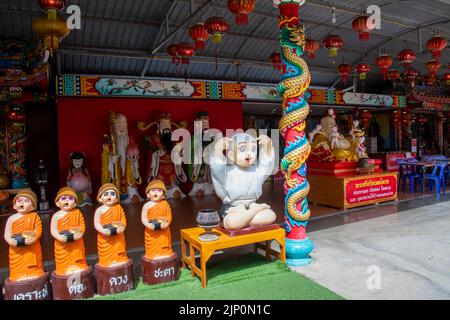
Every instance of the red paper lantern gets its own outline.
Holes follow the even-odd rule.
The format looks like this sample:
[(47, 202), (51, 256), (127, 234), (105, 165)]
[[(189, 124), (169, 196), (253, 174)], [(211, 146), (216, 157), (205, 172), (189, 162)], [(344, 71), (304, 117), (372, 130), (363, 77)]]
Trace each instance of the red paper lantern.
[(415, 69), (411, 68), (410, 68), (404, 72), (403, 77), (404, 80), (406, 84), (410, 86), (414, 86), (414, 84), (418, 75), (418, 73)]
[(39, 5), (42, 9), (46, 11), (50, 9), (56, 10), (58, 11), (62, 10), (65, 6), (65, 0), (38, 0)]
[(416, 57), (416, 54), (410, 49), (405, 49), (399, 52), (397, 57), (400, 62), (402, 63), (405, 68), (408, 68), (411, 64), (411, 63), (415, 61)]
[(432, 59), (431, 59), (426, 63), (426, 67), (430, 75), (431, 75), (435, 76), (438, 70), (441, 66), (438, 61), (434, 58)]
[(343, 39), (338, 35), (332, 35), (334, 34), (327, 36), (322, 42), (325, 48), (329, 49), (329, 57), (333, 57), (337, 56), (338, 51), (343, 45)]
[(254, 9), (256, 4), (256, 0), (228, 0), (228, 7), (229, 11), (236, 15), (236, 24), (239, 25), (247, 25), (248, 23), (248, 16)]
[(275, 52), (269, 56), (269, 58), (272, 64), (274, 69), (277, 69), (281, 71), (282, 62), (280, 53), (279, 52)]
[(369, 17), (366, 15), (361, 15), (363, 16), (359, 16), (353, 20), (352, 24), (352, 28), (359, 34), (359, 40), (361, 41), (365, 41), (369, 40), (370, 33), (371, 29), (368, 27), (368, 23)]
[(181, 57), (181, 63), (184, 64), (189, 64), (189, 58), (193, 56), (195, 52), (195, 48), (192, 44), (188, 43), (181, 43), (177, 45), (177, 55)]
[(172, 64), (179, 64), (180, 62), (180, 58), (178, 57), (177, 50), (177, 44), (171, 44), (171, 45), (167, 47), (166, 51), (172, 58)]
[(401, 75), (399, 71), (394, 69), (390, 69), (386, 74), (386, 78), (394, 82), (394, 81), (399, 79)]
[(442, 81), (448, 86), (450, 86), (450, 73), (446, 73), (442, 75), (441, 80)]
[(361, 80), (365, 80), (367, 75), (371, 70), (371, 69), (370, 65), (364, 62), (363, 63), (359, 63), (355, 68), (355, 70), (359, 75), (359, 79)]
[(191, 39), (192, 38), (195, 42), (195, 49), (199, 50), (203, 50), (205, 47), (205, 41), (209, 38), (209, 34), (207, 29), (203, 23), (197, 23), (189, 28), (188, 33)]
[(430, 74), (425, 74), (427, 75), (424, 75), (422, 80), (423, 80), (424, 85), (428, 86), (432, 86), (435, 83), (436, 79), (434, 75)]
[(386, 73), (388, 72), (389, 68), (393, 63), (393, 61), (392, 57), (385, 53), (383, 54), (382, 54), (378, 57), (377, 58), (375, 62), (377, 66), (380, 70), (380, 72), (383, 76), (384, 81), (386, 78)]
[(337, 68), (337, 71), (339, 74), (344, 85), (346, 85), (349, 76), (352, 72), (352, 66), (346, 63), (342, 63), (344, 64), (340, 64)]
[(442, 50), (447, 47), (448, 43), (447, 40), (441, 37), (436, 33), (433, 38), (429, 39), (426, 43), (426, 47), (430, 50), (434, 58), (439, 59), (441, 56)]
[(308, 55), (310, 59), (314, 59), (315, 55), (315, 53), (320, 47), (320, 46), (319, 42), (313, 39), (308, 38), (308, 39), (305, 40), (304, 51)]
[(222, 37), (228, 32), (229, 28), (228, 24), (224, 18), (215, 16), (216, 17), (212, 17), (205, 21), (205, 27), (207, 28), (208, 32), (212, 37), (213, 43), (216, 44), (220, 43), (222, 41)]

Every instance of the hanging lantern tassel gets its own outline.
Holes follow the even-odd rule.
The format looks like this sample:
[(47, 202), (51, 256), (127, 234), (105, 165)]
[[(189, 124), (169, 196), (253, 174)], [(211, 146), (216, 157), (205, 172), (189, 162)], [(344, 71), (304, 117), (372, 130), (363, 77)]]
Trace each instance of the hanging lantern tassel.
[(186, 66), (185, 69), (184, 73), (185, 81), (185, 85), (187, 83), (188, 73), (188, 66)]

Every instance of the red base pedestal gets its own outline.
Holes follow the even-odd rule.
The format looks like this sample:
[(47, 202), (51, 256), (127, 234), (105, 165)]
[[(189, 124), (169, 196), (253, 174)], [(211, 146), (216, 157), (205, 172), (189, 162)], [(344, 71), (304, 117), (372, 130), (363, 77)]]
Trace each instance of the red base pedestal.
[(245, 235), (248, 234), (260, 232), (277, 229), (280, 227), (278, 224), (269, 224), (271, 225), (259, 226), (249, 226), (242, 229), (236, 230), (231, 230), (227, 229), (222, 226), (216, 227), (219, 231), (232, 237), (235, 236)]
[[(359, 174), (357, 169), (359, 164), (355, 161), (329, 162), (321, 162), (307, 161), (308, 170), (308, 174), (311, 174), (319, 176), (326, 176), (343, 177), (355, 175)], [(381, 173), (384, 171), (380, 168), (382, 161), (378, 159), (370, 159), (369, 162), (374, 165), (374, 173)]]
[(5, 282), (5, 300), (51, 300), (51, 285), (49, 280), (50, 276), (49, 272), (45, 274), (38, 278), (32, 280), (18, 281), (12, 281), (8, 278)]
[(178, 280), (179, 276), (178, 262), (178, 258), (176, 252), (172, 256), (165, 258), (150, 260), (148, 260), (144, 254), (141, 258), (142, 262), (142, 279), (144, 284), (151, 285)]
[(94, 282), (92, 270), (92, 266), (89, 266), (88, 269), (79, 273), (66, 276), (60, 276), (55, 274), (55, 272), (52, 273), (53, 300), (72, 300), (89, 298), (94, 296)]
[(97, 293), (100, 295), (105, 295), (123, 292), (133, 290), (135, 282), (134, 275), (133, 266), (133, 262), (130, 258), (127, 263), (116, 267), (106, 268), (100, 267), (97, 263), (95, 266), (95, 272), (97, 280)]

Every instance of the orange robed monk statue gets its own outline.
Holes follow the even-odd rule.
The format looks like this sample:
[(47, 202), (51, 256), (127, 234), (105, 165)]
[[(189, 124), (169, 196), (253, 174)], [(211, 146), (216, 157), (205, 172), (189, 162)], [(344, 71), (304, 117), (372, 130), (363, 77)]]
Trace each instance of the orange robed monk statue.
[(164, 183), (160, 180), (153, 180), (148, 185), (146, 189), (146, 194), (149, 200), (142, 208), (141, 219), (145, 227), (145, 257), (150, 260), (172, 256), (174, 252), (173, 252), (171, 244), (171, 235), (169, 227), (172, 220), (171, 208), (166, 200), (165, 201), (166, 189)]
[(145, 228), (145, 254), (142, 258), (142, 275), (144, 284), (156, 284), (176, 280), (178, 279), (178, 261), (176, 253), (172, 249), (170, 226), (172, 219), (171, 207), (165, 198), (167, 193), (164, 183), (160, 180), (153, 180), (148, 185), (145, 192), (149, 201), (143, 205), (141, 216), (141, 220)]
[(68, 187), (64, 187), (59, 190), (55, 199), (55, 205), (61, 209), (53, 215), (51, 222), (51, 233), (55, 240), (54, 244), (55, 264), (56, 266), (55, 273), (60, 276), (65, 276), (77, 272), (85, 270), (88, 268), (86, 261), (83, 237), (85, 230), (85, 225), (84, 218), (80, 210), (76, 209), (77, 203), (77, 195), (74, 189)]
[(94, 222), (94, 228), (98, 231), (97, 242), (99, 261), (99, 266), (102, 267), (107, 268), (123, 264), (129, 260), (126, 251), (126, 244), (124, 232), (126, 227), (126, 218), (125, 213), (119, 202), (119, 198), (120, 194), (118, 189), (113, 183), (106, 183), (101, 186), (98, 192), (97, 199), (101, 206), (95, 211)]
[(28, 189), (19, 192), (13, 199), (13, 207), (16, 212), (8, 218), (5, 228), (4, 238), (9, 245), (9, 262), (10, 276), (5, 282), (5, 300), (47, 300), (51, 299), (49, 275), (43, 268), (43, 262), (42, 251), (40, 240), (42, 233), (42, 223), (40, 218), (36, 211), (37, 205), (37, 195), (32, 191)]
[(61, 209), (52, 215), (50, 230), (54, 240), (55, 270), (52, 276), (53, 299), (58, 300), (65, 300), (78, 299), (92, 297), (94, 294), (94, 288), (92, 272), (92, 268), (86, 264), (85, 248), (83, 238), (85, 231), (85, 223), (83, 215), (80, 210), (77, 209), (78, 199), (76, 191), (70, 187), (63, 187), (58, 192), (55, 199), (55, 205)]
[(37, 203), (37, 196), (32, 190), (25, 190), (18, 193), (13, 200), (13, 208), (17, 211), (7, 221), (5, 229), (4, 238), (10, 247), (9, 252), (9, 261), (10, 275), (9, 279), (12, 281), (19, 281), (30, 280), (41, 277), (45, 274), (43, 267), (42, 254), (42, 250), (40, 242), (40, 238), (42, 234), (42, 225), (41, 220), (36, 211)]
[(128, 258), (126, 250), (126, 244), (124, 232), (127, 226), (125, 213), (119, 202), (120, 196), (119, 190), (113, 183), (106, 183), (101, 186), (98, 192), (97, 199), (101, 206), (95, 211), (94, 222), (94, 227), (98, 231), (97, 244), (99, 261), (96, 266), (97, 290), (98, 294), (103, 295), (128, 291), (134, 289), (134, 283), (133, 260)]

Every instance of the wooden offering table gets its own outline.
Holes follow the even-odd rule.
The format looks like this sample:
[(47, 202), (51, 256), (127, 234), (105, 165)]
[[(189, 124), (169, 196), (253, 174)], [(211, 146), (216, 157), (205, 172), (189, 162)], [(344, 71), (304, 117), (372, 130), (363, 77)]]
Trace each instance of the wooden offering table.
[(363, 175), (353, 175), (342, 177), (317, 175), (309, 174), (308, 179), (310, 186), (310, 192), (308, 195), (308, 199), (311, 203), (324, 205), (342, 209), (352, 208), (367, 205), (390, 201), (398, 199), (397, 184), (397, 173), (389, 172), (378, 173)]
[[(285, 230), (281, 228), (232, 237), (225, 234), (216, 229), (212, 231), (221, 236), (215, 241), (208, 242), (200, 241), (199, 236), (206, 231), (198, 226), (195, 228), (181, 229), (181, 245), (183, 268), (190, 267), (192, 277), (196, 275), (200, 277), (202, 282), (202, 287), (205, 288), (207, 283), (206, 270), (206, 264), (215, 251), (223, 249), (231, 248), (250, 244), (254, 244), (255, 253), (259, 247), (264, 249), (266, 258), (270, 260), (272, 255), (285, 263)], [(271, 249), (272, 240), (276, 241), (280, 246), (280, 252)], [(196, 266), (195, 255), (198, 250), (200, 254), (200, 267)], [(189, 257), (187, 253), (187, 245), (189, 245)], [(265, 244), (259, 244), (263, 242)]]

